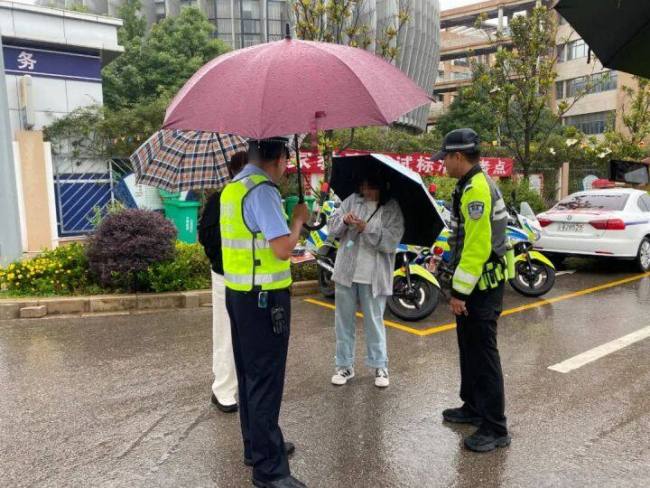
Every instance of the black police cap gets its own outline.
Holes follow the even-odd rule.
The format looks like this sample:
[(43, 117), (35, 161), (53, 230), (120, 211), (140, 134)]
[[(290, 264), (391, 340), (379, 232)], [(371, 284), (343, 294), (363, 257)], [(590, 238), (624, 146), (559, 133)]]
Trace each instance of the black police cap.
[(455, 152), (474, 154), (480, 152), (480, 139), (477, 133), (473, 130), (469, 128), (462, 128), (451, 131), (444, 137), (441, 150), (437, 153), (433, 155), (433, 161), (442, 160), (448, 154)]

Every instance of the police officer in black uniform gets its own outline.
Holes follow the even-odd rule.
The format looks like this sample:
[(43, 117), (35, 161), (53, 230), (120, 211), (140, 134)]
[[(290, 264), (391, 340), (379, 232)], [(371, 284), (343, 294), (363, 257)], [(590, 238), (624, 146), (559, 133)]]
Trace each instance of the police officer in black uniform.
[(452, 196), (450, 244), (453, 273), (450, 306), (456, 316), (458, 341), (460, 352), (461, 386), (460, 393), (463, 406), (443, 411), (444, 421), (475, 424), (479, 429), (464, 441), (466, 447), (474, 451), (484, 452), (509, 445), (510, 441), (506, 421), (503, 377), (497, 343), (497, 320), (501, 313), (505, 281), (508, 277), (507, 259), (512, 262), (512, 254), (506, 247), (507, 209), (498, 187), (482, 170), (480, 163), (480, 143), (478, 135), (471, 129), (458, 129), (445, 135), (442, 150), (433, 158), (444, 161), (448, 175), (459, 180)]

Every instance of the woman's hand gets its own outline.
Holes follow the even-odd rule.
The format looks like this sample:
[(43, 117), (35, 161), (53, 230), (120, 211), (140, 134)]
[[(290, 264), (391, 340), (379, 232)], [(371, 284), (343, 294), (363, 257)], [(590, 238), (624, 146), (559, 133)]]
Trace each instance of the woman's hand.
[(363, 233), (364, 232), (366, 228), (367, 222), (361, 219), (359, 219), (355, 217), (354, 221), (352, 223), (357, 229), (359, 233)]
[(354, 225), (356, 220), (358, 220), (355, 214), (350, 212), (350, 213), (345, 214), (343, 217), (343, 222), (347, 225)]

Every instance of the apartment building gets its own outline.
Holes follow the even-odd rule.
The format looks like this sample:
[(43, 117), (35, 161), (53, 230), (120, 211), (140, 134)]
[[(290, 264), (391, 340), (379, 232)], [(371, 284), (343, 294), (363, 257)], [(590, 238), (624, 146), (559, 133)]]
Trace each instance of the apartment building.
[[(624, 130), (622, 118), (627, 97), (623, 89), (625, 86), (634, 87), (634, 78), (626, 73), (614, 71), (604, 68), (591, 52), (585, 43), (565, 20), (558, 16), (556, 83), (554, 106), (563, 101), (572, 106), (563, 118), (563, 124), (578, 127), (584, 134), (599, 136), (609, 128), (614, 127), (618, 130)], [(576, 95), (585, 93), (585, 89), (589, 92), (576, 101)]]
[[(588, 47), (567, 22), (558, 15), (556, 83), (552, 106), (555, 110), (561, 102), (569, 104), (571, 109), (563, 115), (562, 124), (576, 127), (586, 134), (598, 137), (611, 127), (624, 131), (622, 117), (627, 100), (623, 87), (635, 87), (632, 75), (607, 69), (590, 52)], [(471, 77), (470, 61), (489, 65), (494, 59), (494, 54), (499, 47), (494, 41), (496, 31), (501, 30), (505, 35), (504, 46), (508, 44), (507, 21), (510, 17), (532, 8), (537, 2), (495, 0), (466, 6), (441, 12), (441, 59), (438, 78), (434, 87), (434, 102), (428, 124), (432, 124), (448, 109), (460, 89), (470, 83)], [(486, 20), (479, 26), (475, 26), (479, 15), (483, 15)], [(577, 94), (583, 95), (576, 101)]]

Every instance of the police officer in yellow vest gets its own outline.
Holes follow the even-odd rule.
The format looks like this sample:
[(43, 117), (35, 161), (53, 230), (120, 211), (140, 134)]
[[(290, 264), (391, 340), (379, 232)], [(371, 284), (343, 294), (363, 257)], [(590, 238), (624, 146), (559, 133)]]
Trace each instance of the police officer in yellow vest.
[(463, 402), (462, 407), (443, 410), (444, 421), (459, 423), (472, 423), (480, 428), (465, 440), (465, 446), (473, 451), (484, 452), (509, 445), (510, 441), (506, 421), (503, 377), (497, 343), (497, 320), (502, 310), (504, 283), (507, 278), (506, 247), (507, 210), (498, 187), (482, 170), (480, 163), (480, 143), (478, 135), (471, 129), (457, 129), (445, 135), (442, 150), (433, 158), (444, 161), (448, 176), (459, 179), (452, 196), (451, 229), (449, 240), (453, 273), (450, 306), (456, 317), (458, 342), (460, 351), (461, 384), (460, 397)]
[(288, 154), (288, 140), (282, 138), (249, 141), (249, 163), (224, 190), (221, 197), (221, 231), (226, 304), (231, 323), (233, 347), (238, 383), (240, 419), (244, 446), (244, 463), (253, 467), (253, 484), (258, 487), (279, 488), (296, 488), (306, 486), (291, 476), (287, 457), (295, 449), (292, 443), (285, 442), (278, 422), (283, 391), (290, 327), (291, 308), (289, 289), (292, 282), (289, 258), (298, 240), (303, 223), (308, 219), (308, 211), (304, 203), (295, 207), (290, 229), (287, 225), (279, 191), (276, 185), (286, 170)]

